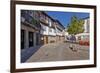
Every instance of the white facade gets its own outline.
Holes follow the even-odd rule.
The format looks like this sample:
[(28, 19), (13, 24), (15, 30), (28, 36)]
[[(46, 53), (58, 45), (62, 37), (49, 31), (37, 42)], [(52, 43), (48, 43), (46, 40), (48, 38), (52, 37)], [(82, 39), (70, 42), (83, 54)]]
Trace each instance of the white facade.
[(40, 33), (44, 35), (49, 35), (49, 27), (41, 23), (40, 22), (41, 26), (41, 32)]
[(56, 35), (57, 35), (61, 36), (62, 34), (60, 30), (58, 29), (56, 29)]
[(56, 36), (56, 30), (53, 28), (49, 28), (48, 36), (49, 35), (54, 36)]
[(75, 35), (77, 40), (78, 40), (78, 37), (81, 37), (81, 40), (85, 40), (83, 41), (88, 40), (89, 40), (89, 33), (82, 33)]
[(89, 23), (89, 18), (85, 19), (84, 20), (84, 33), (85, 33), (89, 32), (89, 28), (90, 24), (89, 25), (90, 21)]
[(65, 29), (64, 31), (63, 29), (63, 34), (65, 38), (66, 41), (69, 36), (68, 31), (67, 33), (67, 29)]
[(47, 15), (47, 14), (44, 13), (42, 14), (41, 15), (42, 20), (40, 20), (41, 30), (42, 31), (40, 31), (43, 38), (44, 43), (49, 43), (54, 42), (61, 41), (63, 37), (64, 36), (62, 31), (64, 28), (59, 21), (56, 20)]
[(41, 34), (45, 35), (56, 36), (56, 35), (63, 36), (63, 30), (62, 32), (58, 29), (56, 27), (54, 28), (50, 27), (52, 25), (51, 22), (49, 22), (50, 24), (49, 23), (50, 26), (46, 26), (45, 24), (41, 23), (40, 22), (41, 26), (42, 30), (41, 28)]
[(46, 35), (57, 36), (55, 35), (59, 34), (61, 33), (56, 33), (56, 32), (55, 28), (52, 28), (41, 23), (41, 29), (42, 27), (41, 32), (41, 34)]

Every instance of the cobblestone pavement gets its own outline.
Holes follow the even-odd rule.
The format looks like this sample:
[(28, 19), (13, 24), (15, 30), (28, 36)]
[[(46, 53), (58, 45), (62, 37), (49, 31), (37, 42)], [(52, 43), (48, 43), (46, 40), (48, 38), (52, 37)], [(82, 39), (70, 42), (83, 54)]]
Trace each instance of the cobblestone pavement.
[(53, 61), (60, 61), (75, 60), (84, 60), (89, 59), (89, 46), (83, 46), (76, 44), (74, 44), (76, 49), (77, 49), (77, 51), (73, 51), (68, 47), (73, 43), (68, 43), (60, 42), (58, 43), (52, 43), (41, 46), (37, 52), (34, 52), (36, 53), (32, 55), (26, 62), (38, 62)]
[(41, 45), (37, 46), (29, 48), (28, 48), (21, 50), (21, 63), (25, 62), (28, 58), (29, 60), (29, 56), (30, 57), (37, 51), (38, 51), (39, 48), (40, 50)]

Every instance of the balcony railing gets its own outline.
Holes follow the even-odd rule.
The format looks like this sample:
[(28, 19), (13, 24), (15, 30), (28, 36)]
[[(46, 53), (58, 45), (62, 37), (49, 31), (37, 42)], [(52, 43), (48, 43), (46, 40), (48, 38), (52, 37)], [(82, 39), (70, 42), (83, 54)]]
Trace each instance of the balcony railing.
[(37, 19), (36, 21), (33, 17), (32, 22), (32, 24), (39, 28), (41, 27), (40, 23)]
[[(21, 19), (22, 18), (26, 19), (24, 21), (38, 28), (40, 28), (40, 25), (39, 20), (37, 20), (28, 14), (25, 14), (25, 13), (21, 15)], [(23, 22), (23, 21), (22, 20), (22, 22)]]
[(48, 22), (49, 21), (41, 17), (40, 20), (40, 21), (44, 23), (49, 24)]

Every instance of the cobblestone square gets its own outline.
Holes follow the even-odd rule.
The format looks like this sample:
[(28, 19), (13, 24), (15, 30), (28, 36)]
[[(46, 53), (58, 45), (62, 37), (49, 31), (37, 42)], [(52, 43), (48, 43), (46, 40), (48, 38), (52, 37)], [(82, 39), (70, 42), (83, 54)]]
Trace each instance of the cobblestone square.
[(85, 60), (89, 59), (89, 46), (84, 46), (77, 44), (73, 44), (77, 50), (78, 51), (74, 51), (69, 48), (72, 43), (66, 42), (60, 42), (56, 43), (51, 43), (44, 45), (40, 47), (39, 47), (38, 51), (37, 51), (25, 62), (39, 62), (54, 61), (67, 61), (70, 60), (68, 61), (75, 60)]

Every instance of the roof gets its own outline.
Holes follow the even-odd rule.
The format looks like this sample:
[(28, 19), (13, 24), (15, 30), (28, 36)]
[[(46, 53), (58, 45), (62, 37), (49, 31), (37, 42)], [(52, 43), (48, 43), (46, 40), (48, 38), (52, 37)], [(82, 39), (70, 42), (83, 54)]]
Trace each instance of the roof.
[(60, 27), (61, 25), (64, 30), (65, 28), (61, 23), (59, 20), (54, 20), (60, 24)]
[(55, 21), (55, 19), (54, 19), (45, 12), (43, 10), (42, 13), (49, 17), (51, 20)]
[(63, 28), (64, 30), (65, 28), (61, 23), (59, 20), (55, 19), (54, 19), (45, 12), (43, 11), (41, 12), (50, 18), (50, 19), (54, 21), (59, 23)]

